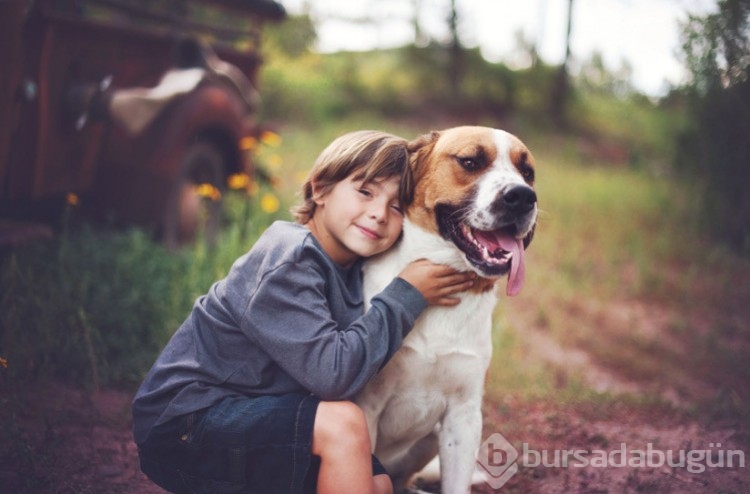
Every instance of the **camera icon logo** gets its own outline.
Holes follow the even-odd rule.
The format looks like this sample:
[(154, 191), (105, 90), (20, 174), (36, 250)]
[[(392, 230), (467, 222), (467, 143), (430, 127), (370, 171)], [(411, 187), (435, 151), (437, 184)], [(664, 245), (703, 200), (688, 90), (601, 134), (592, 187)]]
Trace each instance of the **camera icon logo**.
[(494, 489), (498, 489), (504, 485), (518, 470), (518, 466), (516, 462), (518, 458), (518, 451), (500, 433), (493, 433), (485, 442), (481, 444), (475, 454), (476, 461), (475, 466), (475, 470), (490, 487)]

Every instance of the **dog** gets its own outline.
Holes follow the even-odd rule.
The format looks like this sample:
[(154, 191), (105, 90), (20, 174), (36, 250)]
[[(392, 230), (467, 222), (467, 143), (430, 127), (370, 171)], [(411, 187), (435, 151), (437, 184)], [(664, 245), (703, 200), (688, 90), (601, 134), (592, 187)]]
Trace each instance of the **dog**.
[(453, 307), (429, 307), (419, 318), (400, 349), (355, 399), (366, 415), (374, 452), (391, 475), (396, 493), (406, 489), (412, 476), (439, 455), (442, 494), (468, 493), (471, 488), (476, 452), (481, 443), (482, 425), (481, 409), (485, 379), (492, 353), (492, 314), (497, 301), (496, 286), (501, 277), (508, 275), (506, 294), (513, 296), (521, 291), (525, 274), (524, 251), (533, 238), (538, 214), (537, 197), (534, 190), (535, 168), (532, 154), (518, 138), (504, 131), (485, 127), (462, 126), (429, 133), (409, 143), (410, 163), (415, 179), (414, 200), (405, 213), (402, 238), (392, 249), (368, 261), (364, 267), (364, 291), (367, 299), (378, 293), (411, 261), (424, 258), (464, 271), (472, 270), (479, 275), (473, 288), (460, 295), (461, 303)]

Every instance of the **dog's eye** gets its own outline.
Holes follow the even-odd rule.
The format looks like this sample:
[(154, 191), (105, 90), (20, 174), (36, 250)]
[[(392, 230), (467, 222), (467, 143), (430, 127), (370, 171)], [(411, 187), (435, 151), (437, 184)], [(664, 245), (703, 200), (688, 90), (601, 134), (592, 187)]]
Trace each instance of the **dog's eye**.
[(520, 168), (520, 172), (523, 178), (529, 183), (534, 181), (535, 177), (535, 173), (534, 169), (530, 166), (524, 163)]
[(463, 158), (457, 157), (459, 164), (466, 170), (470, 172), (476, 171), (482, 168), (483, 166), (482, 162), (474, 158)]

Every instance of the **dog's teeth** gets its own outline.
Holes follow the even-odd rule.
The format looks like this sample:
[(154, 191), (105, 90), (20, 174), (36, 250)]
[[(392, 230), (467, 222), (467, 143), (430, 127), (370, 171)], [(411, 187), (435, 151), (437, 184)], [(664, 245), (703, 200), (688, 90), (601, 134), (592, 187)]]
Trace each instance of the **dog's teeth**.
[(512, 253), (505, 251), (501, 249), (497, 249), (493, 254), (496, 258), (504, 260), (508, 260), (512, 257)]
[(509, 252), (499, 248), (490, 253), (486, 245), (477, 240), (471, 227), (464, 223), (459, 223), (459, 228), (465, 239), (467, 239), (477, 250), (486, 263), (497, 265), (501, 265), (510, 262), (512, 254)]

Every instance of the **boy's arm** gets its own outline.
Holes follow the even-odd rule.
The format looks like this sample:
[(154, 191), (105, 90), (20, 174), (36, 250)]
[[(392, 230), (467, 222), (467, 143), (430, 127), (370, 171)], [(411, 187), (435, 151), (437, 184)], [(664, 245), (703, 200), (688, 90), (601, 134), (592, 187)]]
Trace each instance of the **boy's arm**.
[(401, 345), (403, 339), (427, 304), (423, 296), (413, 286), (398, 277), (380, 294), (372, 299), (370, 310), (343, 328), (333, 317), (326, 298), (325, 279), (314, 269), (285, 264), (266, 278), (252, 297), (240, 323), (243, 331), (292, 377), (312, 393), (326, 400), (351, 399), (387, 361)]

